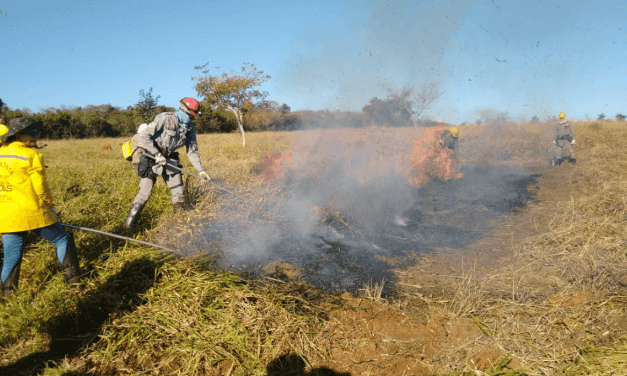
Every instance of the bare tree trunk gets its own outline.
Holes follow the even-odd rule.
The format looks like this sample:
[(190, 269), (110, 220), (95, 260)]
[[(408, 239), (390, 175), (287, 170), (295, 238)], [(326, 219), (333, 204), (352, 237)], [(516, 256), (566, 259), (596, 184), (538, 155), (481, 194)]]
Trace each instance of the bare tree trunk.
[(242, 134), (243, 140), (243, 147), (245, 147), (246, 140), (245, 139), (245, 133), (243, 127), (242, 113), (238, 110), (236, 110), (231, 106), (230, 105), (226, 108), (233, 112), (237, 121), (239, 128)]

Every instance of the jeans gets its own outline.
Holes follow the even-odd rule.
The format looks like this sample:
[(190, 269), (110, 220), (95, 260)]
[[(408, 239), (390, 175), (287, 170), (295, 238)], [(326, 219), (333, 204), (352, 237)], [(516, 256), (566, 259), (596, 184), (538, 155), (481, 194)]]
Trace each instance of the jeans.
[[(22, 232), (8, 233), (2, 234), (3, 247), (4, 251), (4, 259), (0, 276), (2, 283), (6, 282), (10, 274), (16, 266), (21, 262), (26, 244), (27, 231)], [(63, 266), (63, 262), (66, 252), (76, 253), (76, 249), (70, 235), (59, 222), (45, 227), (33, 230), (40, 236), (50, 241), (55, 247), (59, 263)]]

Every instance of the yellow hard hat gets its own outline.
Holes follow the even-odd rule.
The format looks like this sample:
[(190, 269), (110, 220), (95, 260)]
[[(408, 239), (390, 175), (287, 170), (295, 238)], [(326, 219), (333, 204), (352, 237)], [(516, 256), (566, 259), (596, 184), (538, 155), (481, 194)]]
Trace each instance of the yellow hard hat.
[(560, 112), (559, 114), (559, 118), (562, 119), (566, 117), (564, 116), (566, 116), (564, 112)]
[(459, 131), (457, 127), (454, 126), (449, 128), (449, 132), (450, 132), (452, 136), (457, 137), (458, 137)]

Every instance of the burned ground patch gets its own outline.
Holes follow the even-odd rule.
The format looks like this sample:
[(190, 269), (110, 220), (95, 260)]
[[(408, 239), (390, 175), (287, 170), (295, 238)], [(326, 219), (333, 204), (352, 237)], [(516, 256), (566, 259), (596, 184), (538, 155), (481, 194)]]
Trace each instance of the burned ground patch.
[[(275, 200), (269, 200), (265, 207), (265, 215), (249, 214), (246, 224), (234, 218), (242, 211), (230, 208), (229, 220), (219, 221), (198, 229), (204, 236), (221, 245), (223, 266), (255, 274), (269, 271), (264, 265), (275, 263), (292, 265), (299, 270), (297, 274), (313, 285), (333, 291), (356, 291), (366, 285), (384, 280), (392, 287), (396, 278), (393, 269), (413, 264), (418, 256), (444, 248), (450, 251), (463, 248), (487, 235), (494, 220), (523, 207), (532, 197), (530, 190), (539, 176), (529, 174), (524, 168), (483, 165), (463, 167), (464, 177), (457, 180), (441, 181), (433, 180), (418, 187), (408, 185), (401, 179), (358, 184), (349, 189), (336, 185), (347, 184), (345, 180), (303, 179), (281, 188)], [(393, 292), (386, 287), (385, 293)]]

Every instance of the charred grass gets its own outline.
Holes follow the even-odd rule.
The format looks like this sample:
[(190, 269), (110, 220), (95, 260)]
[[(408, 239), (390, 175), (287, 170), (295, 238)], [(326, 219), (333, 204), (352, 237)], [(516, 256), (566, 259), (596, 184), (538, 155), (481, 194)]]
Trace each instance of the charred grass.
[[(412, 267), (397, 267), (399, 278), (392, 297), (381, 293), (391, 282), (375, 281), (363, 287), (360, 296), (330, 294), (279, 272), (247, 277), (217, 270), (209, 238), (205, 249), (191, 249), (193, 217), (219, 218), (224, 201), (233, 200), (224, 191), (187, 179), (189, 213), (173, 215), (167, 188), (160, 179), (136, 229), (127, 233), (121, 225), (137, 188), (137, 177), (119, 153), (120, 139), (55, 141), (42, 151), (46, 159), (48, 178), (62, 222), (103, 230), (185, 249), (186, 258), (87, 232), (74, 231), (85, 276), (81, 286), (72, 288), (64, 284), (52, 245), (32, 236), (23, 262), (19, 291), (13, 300), (0, 305), (0, 374), (91, 375), (129, 374), (204, 375), (344, 375), (353, 374), (550, 375), (627, 374), (627, 278), (627, 244), (624, 237), (627, 184), (627, 157), (618, 140), (627, 136), (625, 123), (576, 123), (578, 164), (548, 169), (552, 125), (541, 124), (495, 127), (460, 127), (464, 163), (524, 166), (541, 177), (527, 206), (495, 224), (495, 231), (460, 254), (443, 249)], [(244, 151), (237, 135), (200, 135), (201, 159), (214, 182), (261, 206), (260, 198), (250, 193), (265, 187), (255, 175), (255, 167), (264, 153), (284, 150), (314, 134), (306, 132), (252, 133)], [(324, 221), (342, 221), (342, 216), (326, 208)], [(401, 139), (418, 136), (414, 130), (398, 130)], [(185, 157), (181, 159), (186, 169), (193, 170)], [(104, 143), (112, 144), (112, 150), (100, 150)], [(356, 143), (368, 133), (355, 135)]]
[[(566, 164), (552, 170), (526, 161), (525, 153), (536, 148), (519, 137), (522, 127), (505, 133), (504, 142), (524, 144), (514, 148), (511, 159), (542, 175), (533, 193), (534, 200), (495, 229), (488, 239), (484, 239), (461, 255), (453, 255), (445, 250), (411, 270), (404, 270), (406, 283), (421, 286), (438, 284), (438, 289), (421, 288), (407, 294), (427, 300), (431, 306), (443, 307), (445, 313), (472, 319), (483, 334), (465, 349), (447, 353), (457, 360), (475, 346), (498, 348), (500, 353), (516, 360), (515, 364), (530, 374), (555, 375), (623, 374), (627, 372), (623, 359), (626, 347), (625, 312), (627, 249), (624, 236), (625, 220), (625, 155), (616, 142), (627, 130), (624, 123), (602, 123), (578, 123), (576, 127), (577, 137), (577, 165)], [(451, 371), (455, 366), (443, 367)]]

